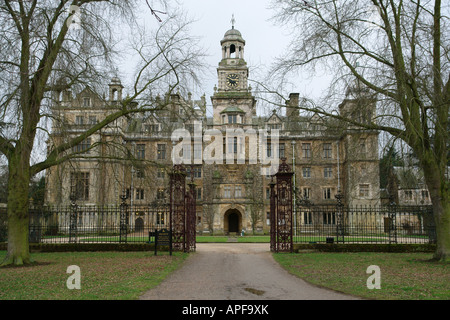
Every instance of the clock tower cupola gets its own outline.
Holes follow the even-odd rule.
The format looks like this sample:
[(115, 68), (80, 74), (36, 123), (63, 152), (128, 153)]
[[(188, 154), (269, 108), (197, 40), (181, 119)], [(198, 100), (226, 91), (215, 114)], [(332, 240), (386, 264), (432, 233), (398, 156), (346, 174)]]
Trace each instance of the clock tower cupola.
[(232, 23), (232, 28), (226, 32), (223, 38), (220, 42), (222, 51), (222, 58), (219, 63), (217, 70), (218, 80), (218, 86), (214, 89), (214, 94), (211, 98), (213, 106), (214, 125), (224, 126), (251, 126), (252, 122), (252, 117), (256, 116), (256, 101), (251, 93), (251, 89), (248, 84), (248, 80), (249, 72), (247, 64), (244, 58), (244, 48), (246, 43), (241, 34), (234, 26), (235, 21), (233, 16)]
[(219, 64), (218, 73), (219, 82), (218, 87), (218, 91), (236, 91), (247, 90), (248, 69), (247, 64), (244, 58), (244, 53), (245, 41), (239, 31), (234, 26), (235, 21), (233, 16), (232, 23), (232, 28), (226, 32), (221, 42), (222, 52), (222, 59)]

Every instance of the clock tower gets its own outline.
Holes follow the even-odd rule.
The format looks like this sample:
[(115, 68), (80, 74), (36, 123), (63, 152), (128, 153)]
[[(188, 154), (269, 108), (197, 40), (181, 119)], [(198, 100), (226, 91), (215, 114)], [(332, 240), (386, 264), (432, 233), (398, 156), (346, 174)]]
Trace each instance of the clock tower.
[(248, 79), (249, 71), (244, 56), (245, 41), (240, 32), (234, 28), (234, 17), (232, 20), (232, 28), (225, 33), (224, 37), (220, 42), (222, 50), (222, 58), (217, 69), (218, 81), (218, 86), (215, 88), (213, 97), (211, 97), (214, 113), (214, 125), (235, 124), (244, 126), (251, 125), (253, 116), (257, 116), (255, 108), (256, 102), (255, 98), (251, 95), (251, 89), (248, 84)]

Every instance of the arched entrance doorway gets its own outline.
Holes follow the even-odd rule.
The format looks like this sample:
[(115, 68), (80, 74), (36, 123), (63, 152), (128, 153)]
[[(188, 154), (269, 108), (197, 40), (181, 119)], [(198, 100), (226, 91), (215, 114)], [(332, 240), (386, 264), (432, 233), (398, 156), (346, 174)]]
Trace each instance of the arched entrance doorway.
[(135, 220), (135, 232), (142, 232), (144, 229), (144, 220), (140, 217)]
[(229, 233), (239, 233), (241, 229), (242, 223), (242, 218), (241, 214), (238, 210), (234, 209), (229, 209), (231, 210), (227, 210), (224, 216), (224, 232), (228, 234)]

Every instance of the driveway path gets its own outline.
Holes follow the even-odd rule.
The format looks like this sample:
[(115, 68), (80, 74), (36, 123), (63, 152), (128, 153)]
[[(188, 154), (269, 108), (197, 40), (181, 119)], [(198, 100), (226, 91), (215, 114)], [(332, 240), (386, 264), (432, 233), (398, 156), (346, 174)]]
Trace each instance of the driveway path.
[(306, 300), (310, 299), (319, 300), (330, 300), (355, 299), (355, 297), (346, 295), (311, 285), (287, 272), (274, 260), (269, 250), (269, 244), (258, 244), (219, 243), (208, 244), (198, 243), (196, 253), (191, 254), (187, 259), (183, 267), (173, 273), (157, 287), (140, 296), (142, 300)]

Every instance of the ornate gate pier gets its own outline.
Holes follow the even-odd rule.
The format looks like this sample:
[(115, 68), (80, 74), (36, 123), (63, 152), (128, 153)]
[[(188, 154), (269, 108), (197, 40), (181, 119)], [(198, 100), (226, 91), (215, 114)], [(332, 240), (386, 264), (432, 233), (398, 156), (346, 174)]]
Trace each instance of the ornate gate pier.
[(270, 196), (270, 247), (272, 252), (293, 252), (293, 205), (292, 196), (293, 192), (292, 179), (293, 173), (290, 168), (286, 163), (286, 158), (281, 158), (282, 162), (279, 167), (278, 172), (275, 174), (276, 182), (272, 181), (270, 184), (271, 191)]
[(170, 228), (172, 231), (172, 240), (173, 250), (177, 251), (188, 252), (195, 251), (196, 245), (196, 231), (195, 227), (196, 221), (196, 209), (195, 184), (191, 182), (187, 191), (186, 188), (186, 169), (181, 165), (175, 165), (170, 174), (170, 185), (169, 189), (170, 197)]

